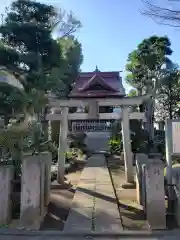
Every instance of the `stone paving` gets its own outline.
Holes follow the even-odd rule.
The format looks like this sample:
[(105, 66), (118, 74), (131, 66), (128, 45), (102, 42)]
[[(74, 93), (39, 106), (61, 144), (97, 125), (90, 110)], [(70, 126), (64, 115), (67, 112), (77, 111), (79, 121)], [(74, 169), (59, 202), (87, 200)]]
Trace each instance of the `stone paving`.
[(94, 231), (99, 233), (104, 232), (122, 232), (122, 227), (121, 220), (115, 196), (109, 173), (106, 163), (105, 158), (103, 154), (94, 154), (88, 161), (81, 175), (79, 183), (73, 199), (72, 206), (70, 211), (66, 222), (64, 228), (64, 232)]

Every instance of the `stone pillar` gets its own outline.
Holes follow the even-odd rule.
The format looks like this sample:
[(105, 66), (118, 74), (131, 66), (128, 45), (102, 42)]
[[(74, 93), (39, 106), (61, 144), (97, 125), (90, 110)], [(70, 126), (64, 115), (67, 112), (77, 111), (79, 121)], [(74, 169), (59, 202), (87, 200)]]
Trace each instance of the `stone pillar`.
[(9, 224), (11, 220), (11, 205), (12, 207), (11, 198), (11, 190), (12, 192), (11, 185), (11, 181), (13, 178), (13, 167), (11, 166), (0, 166), (0, 225), (7, 224)]
[(130, 132), (129, 115), (130, 108), (127, 106), (123, 106), (122, 109), (122, 130), (123, 148), (124, 153), (125, 169), (125, 174), (126, 180), (129, 184), (130, 183), (134, 182), (133, 165), (132, 153), (131, 146)]
[(49, 202), (50, 191), (51, 187), (51, 170), (52, 160), (52, 156), (50, 152), (42, 152), (44, 153), (40, 153), (42, 154), (40, 155), (42, 159), (41, 159), (45, 164), (45, 169), (44, 186), (44, 205), (47, 206), (48, 206)]
[(142, 180), (143, 176), (142, 171), (142, 166), (143, 164), (147, 164), (148, 162), (148, 155), (146, 154), (140, 153), (136, 153), (136, 192), (137, 200), (138, 204), (143, 206), (144, 204), (144, 199), (143, 184), (145, 184)]
[(61, 184), (62, 183), (64, 183), (64, 179), (65, 165), (65, 161), (67, 148), (67, 144), (68, 128), (68, 107), (62, 107), (61, 110), (62, 108), (61, 116), (62, 114), (60, 125), (59, 143), (58, 156), (58, 169), (57, 178), (57, 182)]
[(26, 228), (33, 229), (39, 229), (42, 219), (43, 221), (44, 213), (44, 162), (41, 161), (42, 157), (43, 156), (37, 155), (24, 154), (22, 160), (23, 158), (22, 165), (21, 190), (21, 202), (20, 221), (20, 225)]
[(145, 174), (145, 185), (146, 185), (145, 189), (146, 193), (146, 217), (151, 229), (165, 229), (166, 227), (166, 212), (165, 203), (164, 182), (164, 167), (162, 163), (154, 162), (147, 164), (144, 166)]

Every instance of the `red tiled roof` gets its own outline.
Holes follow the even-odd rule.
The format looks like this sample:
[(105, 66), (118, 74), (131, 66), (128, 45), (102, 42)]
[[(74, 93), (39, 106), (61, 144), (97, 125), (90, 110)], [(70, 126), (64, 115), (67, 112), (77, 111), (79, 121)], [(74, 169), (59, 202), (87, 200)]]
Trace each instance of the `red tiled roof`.
[[(69, 95), (69, 97), (95, 97), (102, 96), (100, 97), (111, 96), (125, 96), (124, 88), (123, 88), (122, 84), (122, 80), (120, 76), (119, 77), (119, 72), (101, 72), (97, 70), (94, 72), (81, 72), (75, 82), (73, 89)], [(88, 89), (97, 83), (105, 87), (105, 89), (103, 90), (95, 90), (95, 91)]]
[(83, 85), (80, 89), (79, 87), (79, 91), (82, 91), (80, 92), (88, 90), (88, 88), (89, 88), (94, 85), (98, 83), (103, 86), (104, 86), (111, 91), (116, 91), (114, 92), (118, 91), (112, 87), (104, 80), (104, 78), (98, 74), (96, 74), (86, 82), (85, 81)]

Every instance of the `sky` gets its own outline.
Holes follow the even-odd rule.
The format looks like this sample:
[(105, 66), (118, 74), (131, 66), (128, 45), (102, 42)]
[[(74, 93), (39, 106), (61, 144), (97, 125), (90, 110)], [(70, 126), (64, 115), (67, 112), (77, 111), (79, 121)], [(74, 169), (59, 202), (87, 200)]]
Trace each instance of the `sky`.
[[(54, 5), (58, 8), (62, 8), (68, 11), (72, 10), (73, 14), (82, 22), (82, 27), (76, 34), (82, 45), (84, 61), (81, 67), (82, 71), (94, 71), (97, 64), (99, 71), (122, 71), (121, 75), (124, 80), (125, 74), (125, 67), (127, 60), (128, 54), (135, 49), (142, 40), (156, 34), (156, 35), (161, 36), (168, 35), (169, 39), (171, 40), (173, 52), (171, 59), (180, 65), (180, 46), (179, 42), (180, 36), (180, 30), (167, 26), (159, 25), (146, 16), (143, 16), (140, 12), (143, 6), (141, 0), (41, 0), (41, 2)], [(3, 13), (5, 6), (10, 5), (11, 0), (1, 0), (0, 7), (0, 12)], [(123, 81), (124, 86), (127, 91), (131, 88)], [(158, 1), (167, 1), (165, 0), (155, 0)]]

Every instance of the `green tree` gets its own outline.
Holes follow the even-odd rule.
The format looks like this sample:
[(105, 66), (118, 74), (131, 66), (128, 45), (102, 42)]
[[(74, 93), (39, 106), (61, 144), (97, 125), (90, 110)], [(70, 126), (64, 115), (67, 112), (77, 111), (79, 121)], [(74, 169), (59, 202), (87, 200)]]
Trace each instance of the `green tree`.
[[(6, 47), (0, 52), (4, 55), (8, 53), (14, 56), (14, 62), (11, 62), (14, 68), (16, 62), (17, 70), (22, 70), (26, 75), (26, 79), (25, 84), (27, 89), (35, 88), (38, 89), (50, 90), (50, 88), (54, 86), (55, 82), (50, 86), (49, 77), (56, 68), (61, 68), (63, 73), (62, 64), (63, 66), (62, 52), (58, 43), (55, 39), (52, 38), (52, 31), (55, 30), (60, 34), (62, 38), (74, 32), (80, 26), (80, 22), (76, 19), (72, 13), (69, 14), (61, 10), (58, 12), (53, 6), (40, 3), (35, 1), (25, 0), (17, 0), (12, 3), (8, 11), (3, 23), (0, 28), (0, 32), (2, 35), (2, 42)], [(1, 64), (7, 66), (8, 62), (6, 61), (7, 57), (5, 59)]]
[(180, 101), (179, 91), (180, 91), (179, 75), (179, 71), (177, 67), (173, 64), (171, 69), (169, 69), (164, 77), (163, 81), (160, 85), (157, 91), (156, 103), (155, 106), (155, 114), (156, 118), (160, 120), (164, 120), (167, 118), (172, 119), (178, 117), (179, 117), (180, 109), (179, 103)]
[(65, 96), (67, 97), (69, 93), (72, 89), (73, 84), (75, 81), (77, 77), (80, 70), (80, 67), (83, 61), (82, 47), (79, 41), (73, 36), (67, 36), (69, 37), (59, 38), (58, 37), (57, 42), (61, 50), (62, 54), (62, 62), (63, 74), (61, 77), (62, 82), (64, 83), (65, 89)]
[[(154, 94), (158, 88), (161, 80), (165, 74), (165, 70), (163, 70), (163, 67), (171, 62), (169, 58), (168, 58), (172, 53), (170, 40), (166, 37), (151, 36), (150, 38), (144, 40), (138, 45), (136, 49), (129, 54), (128, 58), (128, 62), (126, 66), (126, 69), (128, 73), (126, 79), (127, 83), (133, 87), (138, 90), (138, 95), (150, 93), (154, 98)], [(153, 135), (154, 127), (153, 123), (154, 119), (154, 102), (152, 97), (148, 102), (145, 103), (140, 107), (141, 111), (145, 111), (147, 120), (146, 129), (149, 134), (149, 142), (153, 141)]]
[[(71, 56), (65, 60), (60, 46), (57, 40), (52, 38), (52, 33), (54, 29), (62, 39), (64, 38), (68, 41), (67, 37), (76, 31), (80, 26), (80, 22), (76, 19), (72, 13), (67, 13), (64, 11), (57, 11), (53, 6), (40, 3), (35, 1), (25, 0), (18, 0), (13, 2), (7, 12), (3, 22), (0, 28), (0, 32), (2, 36), (0, 47), (0, 65), (6, 66), (8, 70), (17, 76), (22, 82), (25, 88), (25, 92), (27, 93), (26, 97), (30, 98), (29, 103), (33, 101), (31, 98), (33, 96), (32, 91), (36, 90), (40, 91), (40, 95), (44, 94), (48, 91), (61, 92), (66, 90), (65, 81), (62, 81), (67, 70), (69, 64), (73, 65)], [(79, 68), (76, 64), (73, 69)]]
[(130, 53), (128, 57), (128, 61), (126, 65), (127, 74), (126, 78), (126, 82), (132, 86), (132, 87), (136, 88), (139, 93), (140, 94), (149, 92), (153, 87), (154, 81), (155, 79), (156, 83), (162, 76), (162, 69), (163, 65), (169, 63), (170, 61), (168, 57), (168, 56), (172, 54), (171, 45), (170, 41), (167, 37), (163, 37), (153, 36), (151, 38), (145, 39), (139, 44), (135, 50)]

